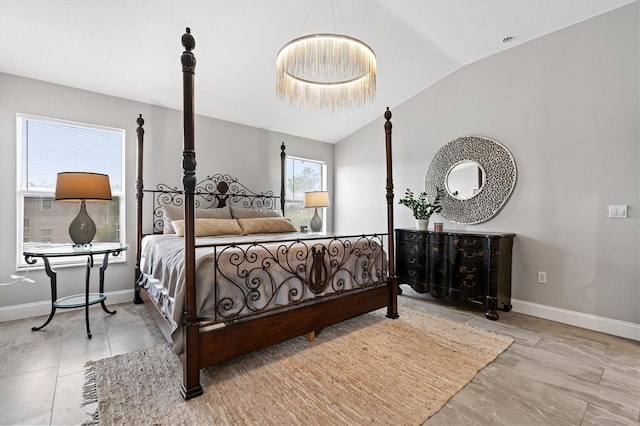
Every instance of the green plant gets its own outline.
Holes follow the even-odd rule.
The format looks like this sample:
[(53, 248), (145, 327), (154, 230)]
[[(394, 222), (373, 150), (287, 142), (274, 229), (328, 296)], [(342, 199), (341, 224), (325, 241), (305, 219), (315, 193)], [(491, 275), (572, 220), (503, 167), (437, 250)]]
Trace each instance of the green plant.
[(429, 219), (432, 214), (439, 213), (442, 209), (441, 201), (444, 194), (444, 189), (440, 188), (436, 188), (436, 196), (431, 204), (428, 200), (428, 196), (426, 192), (421, 192), (416, 200), (413, 192), (409, 189), (407, 189), (403, 198), (399, 200), (399, 203), (411, 209), (415, 219)]

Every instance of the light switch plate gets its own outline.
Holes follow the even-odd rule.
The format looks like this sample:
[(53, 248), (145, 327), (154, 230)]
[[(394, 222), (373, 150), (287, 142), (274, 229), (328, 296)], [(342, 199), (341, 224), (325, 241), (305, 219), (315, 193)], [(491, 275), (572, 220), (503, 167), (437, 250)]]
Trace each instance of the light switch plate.
[(609, 218), (627, 218), (627, 205), (609, 205)]

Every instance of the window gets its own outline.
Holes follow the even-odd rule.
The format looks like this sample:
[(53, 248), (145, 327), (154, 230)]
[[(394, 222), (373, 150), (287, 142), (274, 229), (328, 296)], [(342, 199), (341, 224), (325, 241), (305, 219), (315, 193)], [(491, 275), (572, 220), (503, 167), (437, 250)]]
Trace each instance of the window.
[[(94, 242), (121, 242), (126, 240), (122, 232), (124, 228), (124, 194), (123, 190), (124, 174), (124, 130), (18, 114), (17, 119), (18, 166), (17, 199), (17, 233), (18, 239), (17, 256), (19, 269), (27, 266), (22, 255), (25, 247), (47, 243), (71, 243), (67, 228), (79, 211), (81, 203), (54, 202), (57, 172), (76, 171), (103, 173), (109, 175), (113, 200), (105, 203), (87, 203), (87, 211), (96, 224), (97, 231)], [(51, 263), (84, 263), (85, 259), (73, 258), (51, 258)]]
[[(290, 218), (296, 227), (304, 226), (308, 226), (314, 213), (314, 209), (304, 209), (304, 193), (310, 191), (317, 191), (326, 190), (326, 164), (317, 161), (292, 157), (287, 157), (286, 166), (285, 210), (285, 215)], [(318, 212), (323, 218), (323, 223), (326, 223), (326, 209), (322, 209)]]

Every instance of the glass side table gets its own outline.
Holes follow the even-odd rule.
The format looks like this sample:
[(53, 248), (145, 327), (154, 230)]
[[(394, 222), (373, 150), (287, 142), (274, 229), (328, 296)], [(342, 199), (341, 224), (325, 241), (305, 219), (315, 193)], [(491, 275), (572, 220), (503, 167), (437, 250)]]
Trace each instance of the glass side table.
[[(110, 311), (105, 304), (106, 296), (104, 292), (104, 277), (108, 264), (109, 255), (116, 256), (130, 247), (126, 244), (114, 243), (93, 243), (86, 246), (76, 246), (69, 244), (51, 244), (32, 247), (24, 250), (23, 254), (27, 263), (31, 265), (35, 264), (40, 257), (43, 261), (46, 273), (50, 277), (51, 293), (51, 311), (48, 318), (42, 326), (32, 328), (32, 331), (40, 330), (50, 323), (57, 309), (63, 309), (85, 307), (85, 318), (88, 338), (92, 337), (90, 329), (89, 316), (89, 306), (100, 303), (104, 311), (109, 314), (115, 314), (116, 310)], [(57, 272), (50, 266), (49, 258), (58, 257), (71, 257), (73, 256), (87, 256), (85, 287), (85, 294), (77, 294), (57, 299)], [(90, 272), (94, 264), (93, 255), (104, 255), (100, 270), (99, 293), (90, 293)]]

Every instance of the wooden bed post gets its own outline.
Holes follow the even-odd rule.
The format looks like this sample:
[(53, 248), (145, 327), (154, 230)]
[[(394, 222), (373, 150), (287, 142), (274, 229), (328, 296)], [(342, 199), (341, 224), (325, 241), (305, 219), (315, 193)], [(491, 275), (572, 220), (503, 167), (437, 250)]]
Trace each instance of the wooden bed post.
[(286, 157), (286, 151), (285, 153), (286, 148), (284, 142), (282, 142), (281, 147), (281, 151), (280, 155), (281, 161), (281, 178), (280, 199), (281, 209), (283, 216), (287, 216), (285, 214), (285, 179)]
[(203, 390), (199, 381), (200, 366), (199, 345), (199, 328), (196, 313), (195, 225), (195, 217), (194, 196), (196, 181), (196, 160), (194, 138), (194, 79), (196, 60), (194, 55), (191, 51), (195, 48), (195, 41), (191, 33), (190, 28), (186, 28), (186, 32), (182, 37), (182, 44), (185, 49), (181, 56), (183, 76), (183, 123), (184, 137), (183, 163), (184, 208), (185, 228), (184, 236), (185, 246), (185, 302), (184, 323), (183, 384), (181, 388), (181, 393), (184, 399), (189, 399), (202, 394)]
[(143, 300), (140, 296), (140, 289), (138, 285), (138, 280), (141, 273), (140, 269), (141, 253), (142, 226), (143, 190), (143, 152), (144, 130), (144, 120), (141, 113), (136, 121), (138, 125), (136, 130), (137, 136), (137, 166), (136, 189), (137, 227), (136, 242), (137, 240), (136, 258), (134, 274), (134, 304), (142, 304)]
[(389, 296), (389, 302), (387, 306), (387, 317), (396, 319), (399, 316), (397, 307), (398, 285), (395, 270), (394, 228), (394, 222), (393, 205), (394, 197), (393, 188), (392, 155), (392, 124), (390, 120), (392, 116), (388, 106), (384, 116), (386, 121), (384, 126), (386, 137), (386, 172), (387, 176), (386, 187), (387, 211), (388, 225), (388, 234), (389, 282), (390, 287)]

